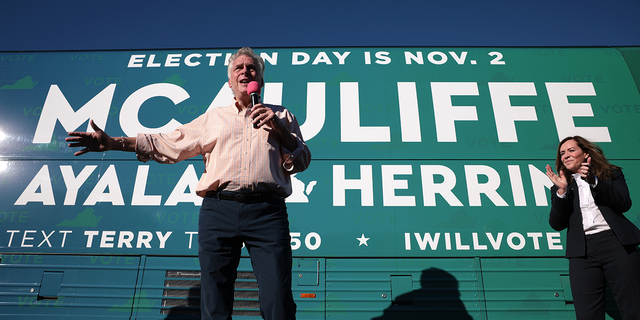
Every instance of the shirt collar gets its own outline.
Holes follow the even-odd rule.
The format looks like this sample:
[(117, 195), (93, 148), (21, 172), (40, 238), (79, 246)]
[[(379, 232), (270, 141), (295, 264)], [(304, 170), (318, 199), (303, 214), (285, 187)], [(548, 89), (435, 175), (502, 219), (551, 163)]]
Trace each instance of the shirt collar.
[(233, 97), (232, 104), (230, 105), (237, 114), (241, 114), (247, 110), (248, 108), (241, 109), (241, 105), (240, 104), (236, 99), (237, 98)]
[(581, 173), (574, 173), (572, 175), (578, 186), (588, 186), (589, 184), (584, 180), (580, 174)]

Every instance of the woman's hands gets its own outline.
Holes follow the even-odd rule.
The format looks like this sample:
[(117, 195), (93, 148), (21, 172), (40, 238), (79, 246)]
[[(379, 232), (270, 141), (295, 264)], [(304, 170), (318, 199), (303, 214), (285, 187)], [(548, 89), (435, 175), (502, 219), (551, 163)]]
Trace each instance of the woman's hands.
[(585, 162), (582, 163), (581, 166), (578, 171), (580, 174), (583, 180), (590, 184), (595, 184), (595, 177), (591, 171), (591, 157), (588, 157)]
[(558, 174), (555, 173), (550, 165), (546, 165), (546, 174), (549, 178), (554, 184), (554, 185), (558, 187), (558, 195), (562, 195), (567, 192), (566, 191), (568, 184), (567, 178), (566, 178), (564, 173), (561, 169)]

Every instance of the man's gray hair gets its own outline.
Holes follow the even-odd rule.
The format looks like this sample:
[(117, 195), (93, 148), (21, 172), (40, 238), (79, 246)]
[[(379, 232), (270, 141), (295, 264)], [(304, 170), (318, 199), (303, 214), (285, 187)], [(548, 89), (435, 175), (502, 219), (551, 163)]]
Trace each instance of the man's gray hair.
[(264, 77), (265, 65), (264, 60), (249, 47), (243, 47), (234, 54), (229, 58), (228, 67), (228, 77), (230, 80), (234, 60), (241, 56), (247, 56), (252, 58), (256, 64), (260, 79)]

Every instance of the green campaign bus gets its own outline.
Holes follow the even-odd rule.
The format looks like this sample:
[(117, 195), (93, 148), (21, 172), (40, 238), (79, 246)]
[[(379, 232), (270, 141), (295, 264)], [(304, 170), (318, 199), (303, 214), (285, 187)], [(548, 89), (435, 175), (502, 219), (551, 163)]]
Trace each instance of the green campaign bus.
[[(266, 63), (264, 102), (283, 105), (295, 114), (313, 157), (310, 169), (292, 176), (293, 194), (287, 199), (293, 252), (292, 287), (300, 319), (575, 319), (565, 251), (565, 232), (555, 231), (548, 225), (551, 183), (544, 173), (546, 164), (554, 164), (558, 142), (566, 136), (581, 135), (600, 145), (611, 162), (624, 168), (633, 201), (640, 203), (640, 47), (500, 48), (470, 47), (325, 47), (317, 48), (254, 48)], [(199, 319), (198, 214), (202, 199), (195, 194), (195, 186), (203, 170), (203, 159), (195, 158), (172, 165), (139, 162), (132, 153), (93, 153), (77, 158), (64, 141), (68, 131), (88, 131), (91, 118), (111, 136), (134, 136), (140, 132), (169, 132), (212, 108), (228, 105), (233, 97), (227, 83), (227, 60), (237, 48), (219, 49), (62, 52), (0, 52), (0, 319)], [(235, 292), (234, 319), (259, 319), (258, 292), (247, 251), (243, 251)], [(607, 296), (607, 318), (620, 318), (613, 297)], [(625, 215), (640, 226), (638, 204)]]

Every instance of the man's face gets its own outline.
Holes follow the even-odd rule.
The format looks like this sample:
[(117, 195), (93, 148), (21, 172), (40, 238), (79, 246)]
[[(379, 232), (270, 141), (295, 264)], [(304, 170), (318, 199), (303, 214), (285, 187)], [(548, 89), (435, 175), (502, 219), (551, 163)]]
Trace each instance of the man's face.
[(244, 96), (248, 96), (247, 89), (248, 83), (252, 81), (258, 81), (262, 87), (262, 79), (255, 63), (254, 59), (248, 56), (243, 55), (236, 58), (232, 63), (232, 67), (230, 77), (228, 81), (229, 85), (232, 89), (236, 98), (240, 98)]

